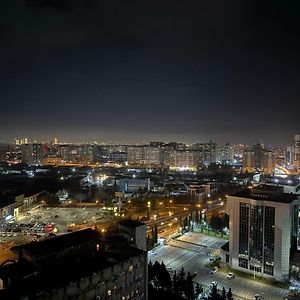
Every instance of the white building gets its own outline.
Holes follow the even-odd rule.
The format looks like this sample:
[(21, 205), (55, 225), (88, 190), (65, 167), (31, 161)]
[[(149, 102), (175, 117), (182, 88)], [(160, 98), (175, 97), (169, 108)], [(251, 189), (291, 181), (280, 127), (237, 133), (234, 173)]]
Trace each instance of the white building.
[(297, 238), (299, 230), (298, 221), (299, 202), (298, 195), (284, 193), (283, 187), (267, 185), (263, 185), (256, 188), (244, 190), (228, 197), (228, 212), (230, 216), (230, 221), (229, 228), (230, 232), (229, 251), (229, 265), (234, 269), (258, 275), (264, 277), (274, 278), (277, 280), (284, 280), (289, 276), (290, 262), (290, 253), (293, 237)]

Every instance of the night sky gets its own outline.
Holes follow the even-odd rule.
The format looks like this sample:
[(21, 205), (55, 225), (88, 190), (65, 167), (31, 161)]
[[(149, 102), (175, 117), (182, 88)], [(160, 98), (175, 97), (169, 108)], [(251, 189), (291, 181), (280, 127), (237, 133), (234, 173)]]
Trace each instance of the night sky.
[(279, 145), (291, 143), (294, 133), (299, 132), (300, 92), (300, 22), (298, 1), (243, 1), (135, 0), (2, 0), (0, 6), (0, 140), (12, 141), (16, 137), (26, 136), (32, 139), (48, 140), (57, 137), (61, 140), (78, 141), (125, 141), (174, 140), (188, 142), (204, 142), (211, 139), (220, 143), (229, 142), (253, 143), (261, 139), (267, 144)]

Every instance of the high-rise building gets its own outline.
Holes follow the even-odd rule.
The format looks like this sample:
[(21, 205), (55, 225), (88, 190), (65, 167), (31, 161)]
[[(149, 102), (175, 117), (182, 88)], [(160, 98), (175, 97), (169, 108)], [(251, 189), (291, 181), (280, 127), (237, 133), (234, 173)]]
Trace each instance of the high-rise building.
[(275, 156), (274, 151), (271, 151), (265, 150), (263, 153), (262, 169), (263, 169), (264, 174), (273, 174), (275, 170)]
[(252, 149), (248, 148), (244, 150), (243, 157), (243, 172), (253, 172), (255, 168), (254, 161), (254, 151)]
[(146, 146), (148, 147), (144, 147), (144, 164), (151, 165), (161, 165), (162, 163), (162, 151), (161, 147), (156, 147)]
[(61, 144), (60, 146), (59, 144), (58, 150), (58, 154), (61, 160), (65, 162), (68, 162), (69, 160), (69, 145), (67, 144)]
[(238, 145), (234, 145), (234, 163), (237, 164), (242, 164), (243, 158), (243, 154), (245, 150), (246, 146), (242, 144), (236, 144)]
[(298, 237), (299, 219), (298, 215), (299, 209), (299, 202), (298, 195), (284, 193), (283, 187), (272, 185), (262, 185), (252, 189), (244, 190), (228, 197), (228, 210), (230, 217), (230, 221), (229, 228), (230, 232), (229, 251), (229, 263), (232, 268), (264, 277), (274, 278), (277, 280), (284, 280), (289, 276), (290, 266), (290, 254), (294, 239)]
[(125, 152), (116, 151), (118, 152), (114, 152), (110, 153), (109, 158), (110, 161), (120, 163), (125, 163), (127, 160), (127, 153)]
[(163, 150), (161, 147), (157, 147), (145, 145), (141, 146), (132, 146), (128, 147), (128, 164), (131, 165), (139, 164), (144, 165), (161, 165), (163, 160), (162, 157)]
[(296, 170), (297, 173), (300, 173), (300, 134), (295, 134), (294, 139), (294, 149), (295, 153), (294, 166)]
[(223, 147), (221, 151), (221, 162), (224, 164), (233, 164), (234, 162), (234, 146), (232, 144), (228, 143), (226, 143)]
[(131, 146), (129, 147), (128, 148), (128, 155), (127, 153), (128, 159), (128, 164), (131, 165), (139, 164), (143, 164), (144, 154), (144, 146)]
[(169, 166), (171, 167), (170, 168), (178, 170), (195, 170), (198, 168), (199, 164), (199, 154), (195, 151), (183, 150), (185, 151), (175, 151), (174, 156), (174, 164)]
[(198, 152), (199, 158), (200, 163), (204, 165), (210, 165), (217, 162), (221, 160), (220, 155), (221, 157), (220, 149), (218, 148), (216, 143), (212, 141), (207, 142), (209, 143), (197, 143), (192, 146), (192, 149), (197, 152)]
[(285, 155), (285, 166), (288, 168), (293, 168), (294, 166), (295, 152), (295, 148), (292, 146), (290, 146), (286, 148)]
[(261, 169), (263, 164), (264, 150), (264, 144), (263, 146), (262, 142), (258, 142), (252, 146), (252, 148), (254, 155), (254, 167), (257, 169)]
[(32, 144), (22, 144), (21, 147), (21, 162), (24, 163), (31, 165), (41, 165), (43, 162), (43, 160), (45, 153), (44, 145), (39, 143), (36, 143)]

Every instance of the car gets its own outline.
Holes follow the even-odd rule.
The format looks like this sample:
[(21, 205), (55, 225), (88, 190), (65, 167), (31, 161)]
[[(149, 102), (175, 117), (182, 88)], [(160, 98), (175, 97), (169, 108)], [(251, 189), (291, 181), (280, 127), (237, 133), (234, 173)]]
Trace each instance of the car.
[(235, 276), (233, 273), (229, 272), (226, 277), (228, 279), (233, 279)]
[(264, 298), (261, 294), (257, 294), (254, 296), (254, 300), (264, 300)]
[(152, 250), (150, 250), (149, 252), (148, 250), (149, 254), (155, 255), (156, 253)]
[(210, 273), (213, 274), (217, 272), (218, 270), (218, 266), (217, 268), (216, 266), (212, 268)]

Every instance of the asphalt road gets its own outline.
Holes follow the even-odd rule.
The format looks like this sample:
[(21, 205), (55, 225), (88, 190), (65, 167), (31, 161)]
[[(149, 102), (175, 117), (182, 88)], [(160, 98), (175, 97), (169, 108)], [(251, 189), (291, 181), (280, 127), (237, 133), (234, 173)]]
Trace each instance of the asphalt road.
[(166, 266), (178, 271), (183, 267), (186, 273), (189, 272), (192, 274), (198, 272), (194, 280), (200, 283), (207, 291), (212, 281), (217, 281), (220, 289), (224, 286), (226, 290), (231, 287), (232, 291), (235, 296), (235, 300), (246, 299), (254, 299), (254, 294), (261, 294), (265, 300), (282, 300), (287, 291), (285, 290), (261, 283), (259, 281), (236, 277), (230, 280), (226, 279), (226, 273), (219, 271), (214, 274), (210, 274), (210, 270), (205, 266), (209, 260), (210, 256), (214, 251), (214, 247), (218, 247), (227, 241), (213, 237), (208, 237), (198, 233), (189, 233), (175, 240), (170, 241), (168, 245), (157, 248), (154, 252), (156, 254), (148, 254), (148, 260), (153, 262), (158, 261), (163, 261)]

